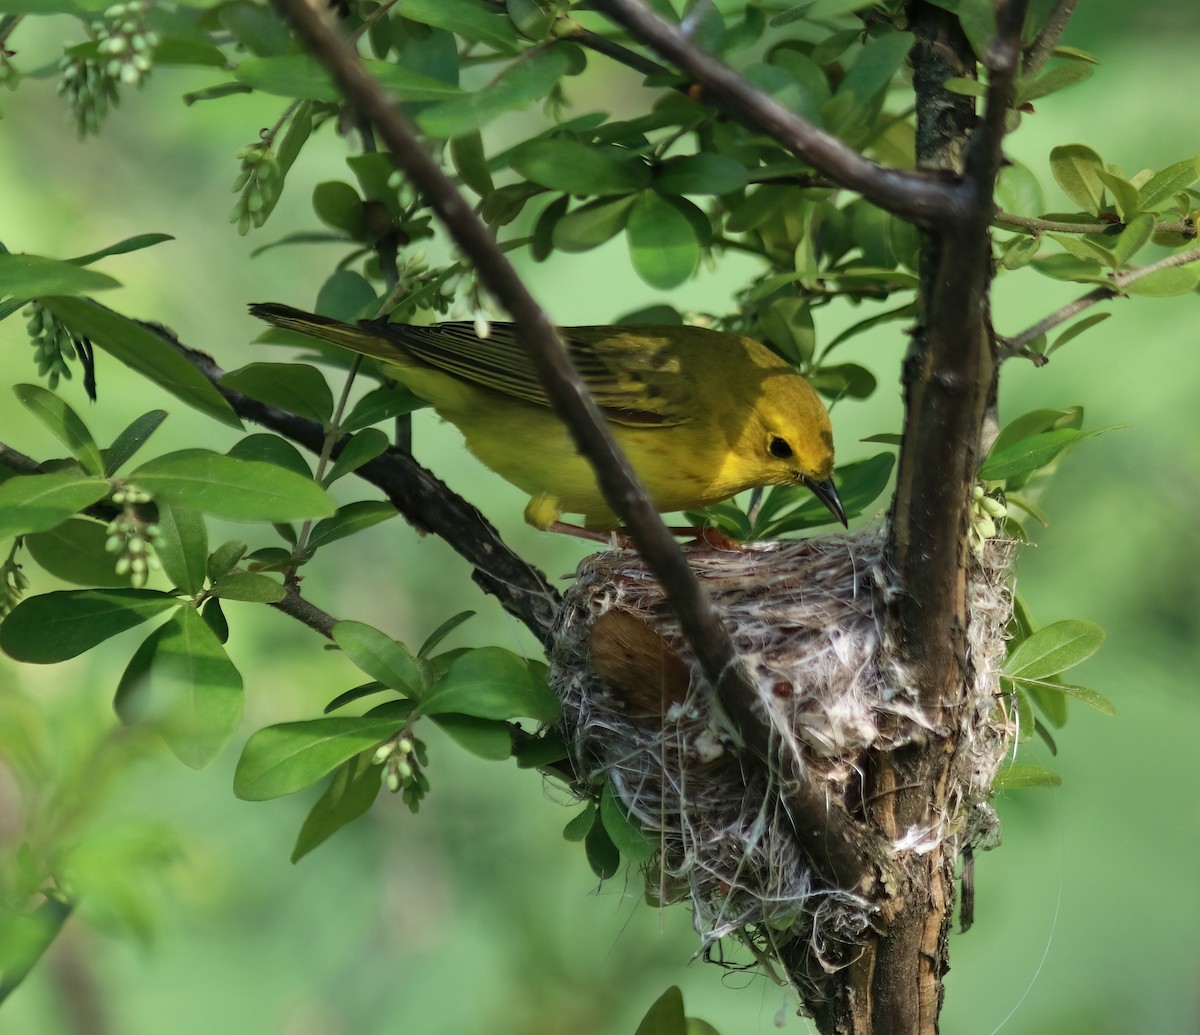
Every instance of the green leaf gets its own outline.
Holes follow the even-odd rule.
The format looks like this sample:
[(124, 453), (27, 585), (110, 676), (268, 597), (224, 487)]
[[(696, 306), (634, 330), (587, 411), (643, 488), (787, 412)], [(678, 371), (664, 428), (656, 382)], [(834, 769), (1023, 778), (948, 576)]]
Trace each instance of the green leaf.
[(232, 572), (221, 576), (213, 582), (211, 593), (218, 598), (237, 601), (257, 603), (275, 603), (285, 599), (287, 592), (281, 583), (268, 575), (255, 573)]
[(185, 403), (227, 425), (241, 430), (241, 422), (226, 401), (208, 379), (163, 338), (141, 325), (86, 299), (54, 297), (43, 299), (44, 304), (76, 334), (86, 338)]
[(1154, 174), (1140, 189), (1140, 204), (1144, 209), (1155, 210), (1161, 203), (1170, 199), (1179, 191), (1191, 186), (1197, 179), (1199, 159), (1193, 158), (1173, 164)]
[(1016, 647), (1006, 660), (1003, 671), (1009, 678), (1027, 681), (1038, 680), (1061, 673), (1092, 656), (1101, 646), (1105, 637), (1104, 630), (1093, 622), (1068, 620), (1054, 623), (1036, 631)]
[(636, 199), (636, 195), (623, 195), (615, 198), (602, 198), (579, 207), (561, 217), (553, 227), (552, 240), (553, 246), (563, 252), (574, 253), (586, 251), (603, 244), (625, 228), (628, 214)]
[(1026, 438), (998, 451), (994, 447), (979, 472), (980, 479), (991, 481), (1000, 481), (1029, 473), (1047, 465), (1062, 452), (1097, 432), (1083, 433), (1072, 428), (1059, 428)]
[(75, 457), (86, 472), (98, 476), (102, 475), (104, 466), (99, 448), (83, 421), (67, 402), (55, 393), (37, 385), (27, 384), (16, 384), (13, 390), (18, 399)]
[(1001, 263), (1004, 268), (1010, 270), (1018, 269), (1026, 265), (1036, 257), (1040, 247), (1040, 241), (1038, 237), (1017, 236), (1005, 243), (1002, 253)]
[(432, 721), (443, 729), (453, 740), (470, 753), (488, 760), (498, 761), (506, 759), (512, 754), (512, 737), (507, 723), (465, 715), (454, 714), (432, 715)]
[(193, 507), (200, 512), (237, 521), (286, 521), (327, 516), (335, 512), (334, 503), (324, 490), (308, 479), (269, 463), (241, 460), (200, 449), (188, 449), (165, 455), (143, 464), (130, 475), (130, 480), (155, 497), (170, 503)]
[(852, 95), (860, 105), (865, 105), (887, 88), (914, 44), (914, 35), (906, 32), (892, 32), (868, 40), (838, 88), (837, 96)]
[(218, 22), (247, 50), (256, 55), (282, 55), (288, 50), (291, 39), (289, 29), (274, 9), (256, 4), (247, 0), (236, 0), (220, 4), (217, 10)]
[(104, 453), (105, 468), (104, 472), (106, 476), (112, 476), (139, 450), (167, 417), (167, 412), (163, 410), (152, 410), (135, 419), (121, 432)]
[(312, 208), (318, 218), (332, 228), (342, 231), (355, 240), (364, 239), (367, 234), (367, 221), (362, 199), (354, 187), (347, 183), (335, 180), (318, 183), (312, 192)]
[(1104, 187), (1097, 173), (1103, 169), (1103, 163), (1098, 153), (1083, 145), (1073, 144), (1055, 147), (1051, 152), (1050, 159), (1052, 175), (1070, 199), (1086, 211), (1093, 214), (1099, 213), (1103, 201)]
[(450, 157), (454, 167), (463, 183), (481, 197), (485, 196), (495, 189), (484, 150), (481, 136), (477, 130), (466, 134), (454, 137), (449, 144)]
[(231, 570), (241, 559), (245, 555), (248, 548), (246, 543), (238, 540), (231, 540), (224, 543), (211, 553), (207, 560), (207, 575), (210, 580), (216, 580)]
[(236, 767), (234, 778), (234, 794), (244, 800), (265, 800), (296, 792), (312, 784), (349, 759), (383, 742), (404, 727), (406, 720), (402, 718), (358, 717), (324, 717), (316, 719), (270, 726), (256, 732), (248, 740)]
[(256, 400), (323, 424), (327, 424), (333, 412), (334, 402), (331, 390), (323, 375), (314, 367), (305, 364), (256, 362), (225, 374), (218, 382), (225, 387), (234, 389)]
[(340, 766), (333, 775), (326, 789), (305, 818), (293, 849), (291, 859), (294, 864), (343, 827), (364, 815), (374, 802), (382, 786), (378, 768), (372, 764), (368, 752), (362, 752)]
[(524, 658), (498, 647), (487, 647), (467, 651), (454, 658), (444, 674), (420, 701), (421, 712), (428, 715), (455, 713), (497, 720), (524, 717), (546, 722), (556, 721), (561, 713), (559, 702), (546, 683)]
[(527, 180), (553, 190), (583, 195), (604, 195), (633, 193), (648, 185), (650, 178), (649, 169), (640, 159), (626, 151), (613, 147), (599, 147), (587, 145), (575, 140), (557, 138), (536, 140), (515, 148), (510, 159), (511, 168)]
[(48, 531), (108, 494), (110, 487), (107, 481), (71, 471), (62, 471), (53, 473), (14, 476), (0, 484), (0, 540), (27, 533)]
[(1021, 763), (1017, 763), (999, 771), (993, 784), (993, 790), (1008, 790), (1050, 788), (1061, 786), (1061, 777), (1053, 771), (1040, 765)]
[(342, 621), (333, 627), (332, 637), (350, 661), (368, 675), (407, 696), (416, 699), (421, 698), (426, 682), (426, 676), (418, 662), (403, 645), (379, 630), (360, 622)]
[(441, 623), (426, 639), (421, 646), (417, 654), (418, 658), (426, 658), (435, 647), (452, 631), (478, 613), (469, 609), (458, 613)]
[(987, 85), (978, 80), (959, 77), (950, 77), (942, 83), (943, 88), (952, 93), (965, 96), (984, 98), (987, 93)]
[(243, 681), (215, 634), (193, 607), (180, 607), (172, 618), (150, 637), (149, 659), (143, 679), (126, 681), (122, 693), (122, 714), (154, 725), (178, 759), (194, 769), (204, 768), (216, 758), (236, 729), (242, 715)]
[(658, 166), (654, 179), (654, 189), (664, 194), (678, 194), (723, 195), (740, 189), (746, 184), (747, 168), (741, 163), (726, 156), (711, 152), (702, 152), (698, 154), (668, 158)]
[(688, 1035), (687, 1020), (684, 1011), (684, 1003), (682, 994), (678, 986), (670, 986), (651, 1007), (638, 1026), (635, 1035)]
[(186, 594), (194, 596), (200, 592), (204, 585), (208, 555), (207, 532), (203, 517), (196, 511), (182, 506), (160, 505), (159, 512), (160, 535), (154, 540), (154, 551), (161, 563), (164, 574), (173, 585)]
[(996, 12), (990, 0), (957, 0), (952, 6), (948, 4), (938, 4), (952, 10), (958, 17), (964, 33), (976, 55), (986, 57), (988, 47), (996, 33)]
[(1137, 214), (1140, 202), (1139, 191), (1128, 181), (1114, 173), (1102, 169), (1097, 170), (1096, 174), (1112, 196), (1118, 212), (1122, 219), (1127, 223)]
[[(1071, 697), (1079, 700), (1108, 716), (1116, 716), (1116, 708), (1105, 696), (1094, 690), (1078, 685), (1065, 683), (1053, 676), (1042, 679), (1025, 679), (1013, 676), (1009, 678), (1021, 688), (1037, 695), (1040, 704), (1045, 696), (1053, 698)], [(1055, 724), (1061, 726), (1062, 721)]]
[(417, 115), (416, 120), (421, 129), (434, 137), (457, 137), (478, 130), (505, 112), (524, 108), (545, 95), (571, 70), (572, 60), (569, 45), (559, 43), (507, 67), (499, 79), (494, 80), (478, 91), (432, 105)]
[(563, 830), (564, 839), (571, 842), (578, 842), (583, 840), (595, 822), (597, 814), (597, 809), (595, 804), (589, 800), (580, 812), (567, 823)]
[(115, 570), (115, 556), (106, 551), (105, 547), (109, 534), (102, 522), (72, 517), (49, 531), (26, 535), (24, 541), (25, 547), (34, 561), (50, 574), (67, 582), (90, 587), (126, 587), (130, 585), (131, 574), (118, 575)]
[[(785, 533), (828, 524), (834, 520), (827, 507), (804, 486), (775, 486), (768, 492), (759, 511), (752, 534), (754, 538), (768, 538)], [(895, 456), (891, 453), (880, 453), (868, 459), (844, 465), (835, 470), (834, 479), (848, 519), (858, 516), (877, 499), (886, 487), (895, 463)]]
[(991, 451), (994, 455), (1033, 435), (1058, 428), (1068, 428), (1079, 430), (1082, 426), (1084, 414), (1081, 406), (1063, 408), (1048, 408), (1031, 411), (1015, 419), (1004, 427), (993, 443)]
[(688, 218), (654, 191), (642, 191), (630, 211), (626, 228), (626, 235), (633, 267), (644, 282), (657, 289), (666, 290), (679, 286), (691, 276), (699, 261), (701, 253), (700, 243)]
[(1073, 323), (1066, 328), (1046, 350), (1046, 355), (1049, 355), (1085, 331), (1109, 318), (1112, 314), (1108, 312), (1104, 312), (1091, 315)]
[(1025, 165), (1014, 160), (1001, 170), (997, 188), (997, 198), (1004, 210), (1009, 213), (1031, 217), (1036, 216), (1045, 211), (1045, 201), (1040, 183), (1036, 175)]
[(825, 346), (822, 356), (827, 356), (837, 346), (862, 333), (887, 323), (905, 319), (913, 315), (915, 308), (914, 303), (908, 303), (894, 309), (886, 311), (859, 321), (836, 336)]
[(1144, 213), (1131, 219), (1118, 236), (1112, 250), (1115, 268), (1123, 268), (1132, 256), (1148, 242), (1153, 235), (1155, 222), (1154, 216), (1148, 213)]
[(22, 300), (47, 296), (62, 296), (88, 293), (121, 286), (118, 281), (104, 274), (85, 269), (71, 262), (26, 254), (0, 253), (0, 300), (9, 299)]
[(226, 455), (239, 460), (265, 462), (292, 472), (305, 479), (312, 479), (312, 473), (307, 460), (292, 443), (278, 435), (270, 433), (256, 433), (241, 439), (228, 450)]
[[(70, 259), (69, 262), (78, 266), (86, 266), (105, 257), (129, 253), (147, 248), (163, 242), (176, 239), (171, 235), (158, 233), (146, 233), (127, 238), (103, 249)], [(154, 61), (158, 62), (158, 53), (156, 52)]]
[(1123, 289), (1127, 294), (1157, 297), (1166, 297), (1189, 293), (1200, 284), (1200, 264), (1194, 262), (1184, 266), (1166, 267), (1155, 271), (1125, 285)]
[(1025, 104), (1065, 89), (1089, 78), (1095, 70), (1091, 64), (1075, 62), (1054, 68), (1041, 74), (1031, 81), (1018, 85), (1016, 102), (1018, 106)]
[(366, 428), (353, 436), (342, 446), (322, 484), (327, 487), (340, 478), (355, 471), (365, 464), (386, 452), (390, 445), (388, 436), (376, 428)]
[(354, 432), (392, 418), (403, 415), (424, 407), (428, 404), (404, 388), (392, 387), (383, 387), (371, 391), (358, 400), (349, 413), (340, 424), (340, 430), (346, 433)]
[(759, 326), (767, 341), (783, 356), (797, 366), (804, 368), (810, 363), (815, 349), (816, 335), (810, 304), (807, 300), (786, 296), (774, 301), (759, 314)]
[(616, 875), (620, 867), (620, 853), (605, 830), (602, 823), (593, 823), (584, 839), (586, 855), (590, 866), (598, 878), (605, 881)]
[(484, 44), (504, 53), (515, 53), (520, 45), (514, 25), (502, 10), (479, 0), (404, 0), (402, 11), (403, 17), (425, 24), (450, 31), (472, 42)]
[(828, 398), (835, 399), (847, 398), (864, 399), (873, 394), (877, 386), (876, 379), (870, 371), (858, 364), (847, 363), (820, 367), (809, 375), (808, 380), (813, 388)]
[(341, 506), (333, 517), (321, 520), (313, 527), (309, 540), (309, 548), (314, 550), (396, 516), (397, 510), (392, 504), (382, 501), (360, 501)]
[(1063, 249), (1076, 258), (1084, 262), (1094, 262), (1104, 266), (1115, 266), (1115, 259), (1112, 252), (1096, 243), (1085, 238), (1072, 235), (1062, 235), (1055, 233), (1049, 233), (1044, 235), (1058, 243)]
[(557, 763), (568, 762), (566, 768), (570, 771), (569, 751), (563, 737), (551, 729), (543, 732), (541, 736), (514, 747), (518, 769), (540, 768), (546, 775), (555, 775), (564, 778), (562, 773), (555, 767)]
[[(341, 101), (341, 95), (324, 68), (308, 55), (290, 55), (250, 58), (233, 69), (233, 76), (241, 83), (255, 90), (284, 97), (332, 103)], [(362, 62), (372, 76), (399, 101), (439, 101), (460, 96), (462, 91), (454, 85), (392, 63), (367, 59)]]
[(75, 657), (100, 643), (165, 611), (179, 606), (179, 600), (172, 595), (150, 590), (124, 589), (88, 589), (59, 591), (28, 598), (19, 603), (0, 625), (0, 648), (16, 660), (40, 664), (56, 663)]
[(659, 843), (657, 838), (649, 836), (630, 815), (624, 804), (614, 793), (611, 780), (606, 780), (601, 793), (600, 814), (604, 828), (623, 857), (636, 864), (643, 862), (653, 854)]
[(319, 290), (315, 310), (322, 315), (352, 323), (369, 309), (373, 312), (378, 300), (373, 287), (361, 274), (349, 269), (339, 269), (329, 277)]

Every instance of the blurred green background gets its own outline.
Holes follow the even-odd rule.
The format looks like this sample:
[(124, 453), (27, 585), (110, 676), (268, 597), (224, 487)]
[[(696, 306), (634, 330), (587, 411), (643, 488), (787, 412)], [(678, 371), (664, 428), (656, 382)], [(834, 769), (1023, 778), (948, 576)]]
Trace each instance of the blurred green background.
[[(287, 854), (311, 798), (250, 804), (233, 799), (229, 780), (244, 734), (213, 769), (195, 774), (152, 745), (114, 783), (101, 826), (118, 834), (130, 823), (156, 817), (174, 829), (183, 850), (143, 887), (153, 920), (142, 943), (73, 920), (45, 963), (0, 1012), (0, 1033), (307, 1035), (480, 1032), (627, 1035), (668, 983), (683, 986), (688, 1010), (732, 1034), (805, 1029), (780, 991), (759, 977), (689, 961), (697, 945), (685, 910), (644, 907), (636, 877), (598, 887), (579, 848), (558, 836), (573, 811), (533, 775), (469, 757), (429, 732), (432, 794), (417, 817), (385, 794), (367, 817), (293, 867)], [(1036, 370), (1014, 361), (1003, 376), (1002, 419), (1038, 406), (1087, 405), (1087, 425), (1128, 424), (1072, 454), (1044, 502), (1054, 522), (1021, 557), (1019, 583), (1039, 623), (1081, 617), (1103, 623), (1110, 640), (1078, 677), (1115, 701), (1116, 719), (1075, 707), (1055, 759), (1035, 748), (1029, 757), (1061, 772), (1062, 788), (1003, 797), (1004, 846), (977, 859), (977, 926), (953, 940), (944, 1032), (1046, 1034), (1200, 1033), (1200, 808), (1197, 804), (1197, 636), (1200, 619), (1200, 359), (1196, 297), (1113, 302), (1113, 317)], [(246, 239), (227, 224), (236, 150), (277, 119), (283, 103), (255, 96), (184, 108), (177, 97), (215, 78), (158, 70), (145, 93), (129, 95), (97, 140), (77, 141), (48, 80), (0, 96), (0, 238), (11, 250), (70, 257), (144, 230), (172, 233), (177, 241), (101, 265), (128, 286), (103, 299), (129, 315), (162, 321), (229, 369), (278, 354), (248, 344), (260, 329), (245, 313), (246, 302), (276, 300), (307, 306), (338, 255), (319, 244), (250, 258), (253, 247), (313, 222), (307, 199), (315, 183), (343, 175), (342, 147), (327, 130), (302, 155), (271, 223)], [(1096, 52), (1104, 62), (1090, 81), (1040, 102), (1008, 147), (1042, 177), (1050, 207), (1067, 205), (1047, 175), (1047, 151), (1057, 143), (1084, 142), (1128, 174), (1200, 152), (1189, 101), (1200, 93), (1200, 7), (1164, 0), (1139, 4), (1094, 0), (1079, 11), (1064, 42)], [(472, 586), (466, 567), (446, 546), (395, 521), (325, 552), (306, 577), (305, 592), (338, 617), (365, 619), (415, 644), (450, 614), (469, 606), (481, 612), (451, 642), (532, 648), (528, 635)], [(245, 734), (265, 724), (310, 716), (357, 677), (297, 624), (267, 609), (232, 604), (230, 653), (247, 679)], [(138, 634), (129, 634), (68, 664), (42, 669), (0, 660), (0, 720), (9, 725), (32, 707), (44, 717), (44, 743), (56, 769), (89, 768), (88, 747), (112, 727), (110, 695)], [(750, 267), (734, 258), (665, 300), (635, 279), (620, 239), (601, 250), (527, 268), (532, 289), (561, 323), (603, 322), (653, 301), (719, 312)], [(418, 416), (417, 455), (495, 520), (511, 543), (556, 579), (570, 573), (586, 547), (523, 526), (520, 495), (464, 455), (455, 430)], [(99, 403), (88, 406), (76, 381), (62, 389), (103, 443), (136, 413), (160, 405), (172, 413), (154, 441), (159, 451), (225, 436), (101, 355)], [(860, 437), (898, 427), (901, 330), (891, 325), (846, 347), (880, 376), (882, 390), (869, 403), (838, 405), (833, 416), (842, 460), (872, 454)], [(1027, 274), (1000, 278), (994, 316), (1000, 332), (1017, 331), (1081, 291)], [(0, 399), (0, 439), (35, 456), (57, 448), (12, 399)], [(75, 27), (66, 19), (17, 32), (12, 49), (48, 61)], [(0, 347), (16, 380), (34, 379), (21, 320), (0, 323)], [(23, 833), (13, 787), (0, 781), (0, 851), (12, 851)], [(619, 75), (598, 94), (611, 109), (639, 104), (637, 78)], [(817, 314), (823, 340), (869, 312), (848, 307)], [(584, 91), (603, 82), (592, 72), (575, 87), (576, 113), (593, 109)]]

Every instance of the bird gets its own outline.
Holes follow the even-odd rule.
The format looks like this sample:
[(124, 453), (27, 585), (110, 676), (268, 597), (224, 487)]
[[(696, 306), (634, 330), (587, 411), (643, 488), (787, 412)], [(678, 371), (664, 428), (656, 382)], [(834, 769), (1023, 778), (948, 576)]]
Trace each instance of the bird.
[[(559, 333), (578, 372), (657, 510), (662, 513), (698, 509), (753, 487), (802, 484), (812, 491), (840, 523), (846, 524), (846, 514), (833, 482), (834, 447), (829, 414), (813, 388), (792, 366), (761, 343), (744, 336), (692, 326), (604, 325), (561, 327)], [(479, 328), (472, 320), (415, 326), (378, 319), (347, 323), (276, 303), (251, 304), (249, 313), (279, 328), (303, 334), (378, 360), (391, 376), (460, 430), (468, 448), (482, 463), (530, 496), (523, 516), (538, 529), (562, 528), (562, 514), (582, 515), (584, 529), (602, 533), (616, 529), (620, 522), (600, 492), (591, 465), (579, 452), (566, 426), (555, 414), (514, 324), (496, 321)]]

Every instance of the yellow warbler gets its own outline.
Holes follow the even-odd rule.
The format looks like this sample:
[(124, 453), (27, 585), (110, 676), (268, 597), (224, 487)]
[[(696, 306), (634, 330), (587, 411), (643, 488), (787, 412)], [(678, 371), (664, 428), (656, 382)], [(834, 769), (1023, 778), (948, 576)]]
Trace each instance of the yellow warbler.
[[(564, 327), (559, 331), (579, 372), (657, 509), (665, 512), (696, 508), (720, 501), (752, 486), (805, 484), (845, 524), (844, 512), (831, 478), (835, 456), (828, 413), (811, 386), (782, 359), (752, 339), (695, 327), (631, 326)], [(531, 360), (509, 323), (491, 322), (484, 337), (467, 321), (421, 327), (372, 320), (349, 324), (273, 303), (250, 306), (250, 313), (281, 328), (305, 334), (382, 361), (389, 373), (464, 434), (468, 448), (487, 466), (531, 496), (525, 519), (537, 528), (551, 528), (563, 512), (582, 515), (589, 529), (611, 529), (618, 523), (599, 490), (590, 464), (579, 454), (565, 425), (553, 413)]]

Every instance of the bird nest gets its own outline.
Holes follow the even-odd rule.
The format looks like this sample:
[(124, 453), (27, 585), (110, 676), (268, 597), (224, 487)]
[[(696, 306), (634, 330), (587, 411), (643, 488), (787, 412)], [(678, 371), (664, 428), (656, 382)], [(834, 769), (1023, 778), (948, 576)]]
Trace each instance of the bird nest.
[(884, 613), (899, 588), (883, 560), (885, 531), (879, 527), (849, 534), (719, 550), (700, 544), (686, 548), (689, 563), (717, 607), (757, 690), (757, 707), (770, 739), (769, 764), (739, 746), (658, 584), (637, 553), (615, 550), (584, 559), (558, 619), (550, 652), (553, 682), (563, 703), (563, 727), (580, 783), (595, 789), (607, 780), (631, 816), (659, 845), (643, 869), (651, 896), (663, 902), (689, 900), (704, 950), (731, 933), (743, 939), (765, 961), (784, 945), (799, 946), (807, 969), (830, 971), (846, 961), (873, 921), (874, 903), (819, 878), (799, 844), (788, 811), (796, 780), (804, 780), (853, 825), (864, 832), (864, 774), (870, 757), (937, 736), (955, 744), (947, 806), (927, 827), (907, 830), (882, 853), (925, 852), (945, 843), (955, 853), (996, 843), (999, 823), (988, 801), (992, 782), (1009, 744), (1014, 725), (1000, 698), (999, 676), (1010, 609), (1011, 545), (990, 541), (971, 567), (967, 667), (970, 683), (954, 729), (935, 728), (918, 705), (918, 694), (888, 646)]

